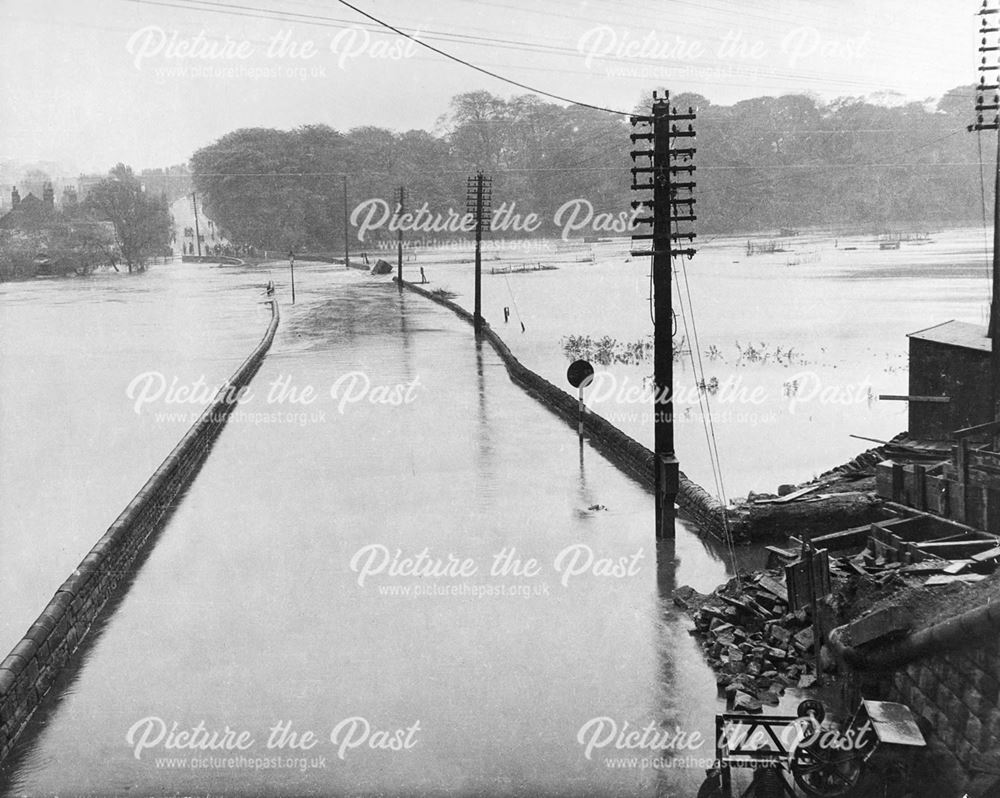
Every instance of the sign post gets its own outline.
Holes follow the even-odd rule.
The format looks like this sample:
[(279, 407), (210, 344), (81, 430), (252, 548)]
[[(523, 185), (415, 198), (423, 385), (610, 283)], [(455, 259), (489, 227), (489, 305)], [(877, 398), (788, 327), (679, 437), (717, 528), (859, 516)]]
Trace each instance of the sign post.
[(594, 374), (594, 368), (587, 360), (576, 360), (569, 367), (567, 371), (567, 379), (572, 386), (578, 388), (578, 434), (581, 445), (583, 441), (583, 423), (585, 409), (584, 400), (584, 388), (591, 384)]

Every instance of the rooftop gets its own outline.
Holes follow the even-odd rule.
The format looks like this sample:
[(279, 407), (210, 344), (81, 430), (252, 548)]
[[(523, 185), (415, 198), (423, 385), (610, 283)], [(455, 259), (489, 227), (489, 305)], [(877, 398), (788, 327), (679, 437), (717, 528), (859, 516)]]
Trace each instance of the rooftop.
[(908, 338), (987, 352), (991, 351), (991, 341), (986, 335), (988, 329), (984, 326), (952, 320), (918, 331), (909, 334)]

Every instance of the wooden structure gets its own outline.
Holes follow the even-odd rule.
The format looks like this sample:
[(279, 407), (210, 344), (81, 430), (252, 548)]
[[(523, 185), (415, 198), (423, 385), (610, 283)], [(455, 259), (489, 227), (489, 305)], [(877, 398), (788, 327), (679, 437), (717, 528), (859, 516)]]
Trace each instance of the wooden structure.
[(1000, 454), (994, 436), (1000, 434), (1000, 422), (990, 422), (954, 431), (950, 459), (928, 464), (914, 463), (906, 464), (888, 460), (876, 466), (876, 488), (880, 498), (894, 502), (1000, 536)]
[(993, 420), (990, 391), (991, 378), (990, 371), (991, 342), (984, 327), (953, 320), (909, 334), (909, 435), (918, 440), (950, 440), (952, 431)]

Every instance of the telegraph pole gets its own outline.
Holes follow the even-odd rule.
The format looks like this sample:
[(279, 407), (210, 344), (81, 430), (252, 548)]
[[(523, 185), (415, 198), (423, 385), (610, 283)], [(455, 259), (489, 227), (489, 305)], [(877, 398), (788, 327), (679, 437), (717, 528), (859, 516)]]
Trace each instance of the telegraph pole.
[(193, 206), (195, 225), (195, 234), (198, 258), (200, 258), (202, 254), (200, 238), (199, 221), (198, 209), (196, 192), (192, 192), (191, 195)]
[(349, 249), (349, 236), (348, 213), (347, 175), (342, 175), (343, 187), (343, 221), (345, 256), (345, 268), (350, 268)]
[[(977, 113), (976, 122), (968, 127), (969, 131), (997, 130), (993, 232), (992, 275), (992, 292), (987, 336), (991, 339), (991, 383), (994, 420), (1000, 420), (1000, 59), (1000, 42), (997, 35), (1000, 31), (1000, 9), (991, 6), (991, 0), (984, 0), (979, 13), (981, 19), (980, 36), (980, 77), (975, 108)], [(983, 112), (990, 112), (988, 116)]]
[[(633, 209), (648, 210), (650, 214), (636, 218), (636, 225), (647, 225), (649, 232), (633, 233), (633, 241), (651, 241), (651, 250), (632, 250), (632, 255), (651, 256), (653, 292), (654, 346), (654, 462), (656, 491), (656, 539), (675, 538), (675, 503), (679, 485), (679, 465), (675, 454), (673, 412), (673, 339), (672, 276), (674, 256), (693, 257), (695, 232), (680, 230), (695, 221), (693, 192), (694, 148), (674, 146), (674, 139), (693, 138), (695, 134), (691, 123), (682, 130), (674, 122), (695, 119), (693, 108), (682, 114), (669, 105), (669, 92), (660, 97), (654, 91), (651, 115), (631, 117), (632, 126), (640, 129), (630, 135), (632, 142), (645, 141), (652, 146), (630, 151), (633, 162), (639, 161), (643, 164), (631, 167), (634, 191), (652, 191), (652, 198), (631, 202)], [(683, 247), (677, 245), (681, 241), (688, 243)]]
[(294, 252), (290, 249), (289, 255), (291, 286), (291, 292), (292, 304), (295, 305), (295, 284), (294, 267), (295, 259)]
[(484, 176), (480, 169), (475, 176), (467, 179), (467, 212), (473, 215), (475, 222), (475, 276), (474, 309), (474, 331), (477, 336), (481, 333), (482, 325), (481, 290), (481, 249), (482, 233), (484, 228), (489, 229), (491, 210), (491, 192), (492, 178)]
[(399, 186), (399, 195), (397, 217), (399, 224), (397, 232), (397, 282), (400, 293), (403, 288), (403, 278), (402, 274), (403, 258), (403, 241), (402, 218), (404, 213), (405, 191), (405, 186)]

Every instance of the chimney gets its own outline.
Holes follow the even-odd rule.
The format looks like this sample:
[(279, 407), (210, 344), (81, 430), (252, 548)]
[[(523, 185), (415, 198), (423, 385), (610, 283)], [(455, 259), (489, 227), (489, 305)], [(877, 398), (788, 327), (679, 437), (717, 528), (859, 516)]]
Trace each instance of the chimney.
[(16, 186), (12, 188), (11, 197), (11, 205), (12, 209), (17, 208), (20, 203), (21, 198)]
[(43, 197), (42, 197), (44, 205), (49, 209), (54, 209), (54, 191), (51, 183), (46, 182), (43, 187)]

